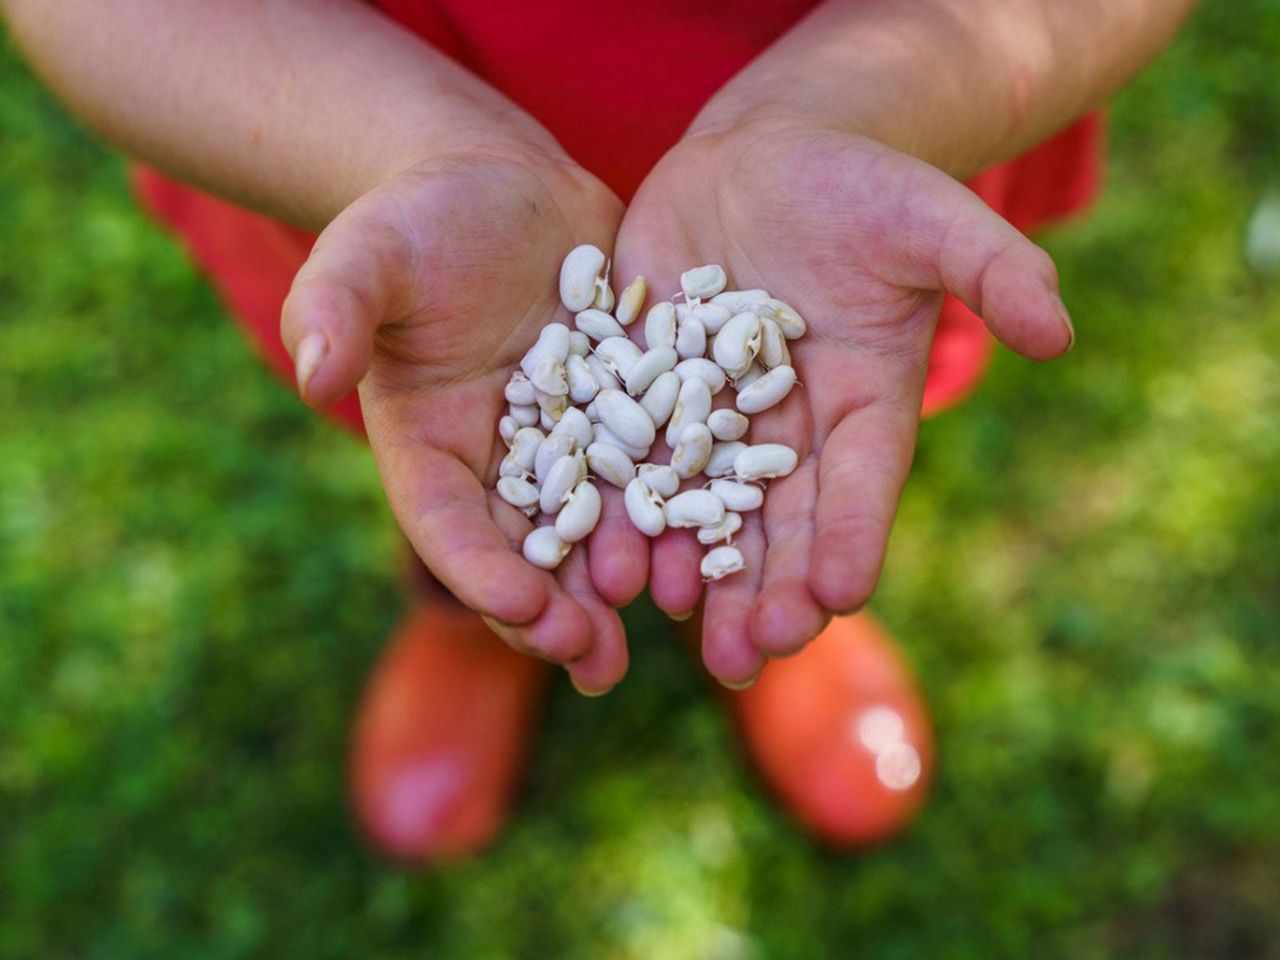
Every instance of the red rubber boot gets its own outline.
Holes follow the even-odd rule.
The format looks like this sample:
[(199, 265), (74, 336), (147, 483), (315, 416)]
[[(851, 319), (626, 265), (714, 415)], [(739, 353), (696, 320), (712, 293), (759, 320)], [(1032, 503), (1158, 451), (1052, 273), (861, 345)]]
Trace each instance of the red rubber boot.
[(787, 808), (807, 828), (824, 841), (843, 847), (865, 846), (892, 836), (913, 819), (926, 795), (933, 762), (933, 742), (927, 710), (906, 666), (887, 633), (866, 613), (836, 618), (814, 641), (792, 658), (770, 660), (752, 688), (729, 694), (748, 750), (765, 780)]
[(497, 835), (504, 821), (549, 673), (547, 664), (511, 650), (488, 629), (478, 615), (446, 599), (418, 606), (401, 624), (367, 684), (354, 729), (351, 760), (351, 790), (357, 818), (366, 835), (383, 851), (397, 859), (420, 861), (460, 857), (480, 849)]

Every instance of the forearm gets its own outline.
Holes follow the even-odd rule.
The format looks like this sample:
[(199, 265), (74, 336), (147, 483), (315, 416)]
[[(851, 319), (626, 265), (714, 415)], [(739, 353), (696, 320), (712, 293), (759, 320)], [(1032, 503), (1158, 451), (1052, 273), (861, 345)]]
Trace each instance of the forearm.
[(457, 149), (487, 149), (511, 139), (555, 151), (554, 139), (512, 103), (410, 33), (359, 0), (217, 0), (0, 0), (20, 45), (55, 92), (101, 135), (139, 158), (220, 195), (308, 227), (321, 227), (356, 197), (414, 163)]
[(705, 107), (692, 132), (715, 131), (753, 116), (799, 116), (871, 136), (962, 177), (1021, 152), (1100, 103), (1122, 85), (1169, 41), (1195, 0), (920, 0), (828, 0), (734, 79)]

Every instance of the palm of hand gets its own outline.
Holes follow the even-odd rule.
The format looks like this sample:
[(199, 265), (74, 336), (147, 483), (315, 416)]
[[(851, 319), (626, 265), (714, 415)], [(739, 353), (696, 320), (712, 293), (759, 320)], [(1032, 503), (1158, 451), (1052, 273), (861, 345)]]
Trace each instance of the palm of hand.
[(581, 687), (611, 686), (591, 654), (598, 645), (615, 650), (623, 645), (619, 618), (591, 591), (584, 562), (564, 564), (555, 577), (527, 565), (518, 551), (530, 521), (490, 492), (505, 448), (496, 434), (506, 378), (545, 324), (563, 317), (554, 282), (564, 252), (587, 237), (607, 248), (622, 209), (617, 199), (598, 182), (567, 166), (463, 158), (403, 173), (354, 203), (325, 230), (296, 281), (285, 311), (284, 328), (325, 329), (330, 354), (304, 392), (310, 402), (325, 404), (358, 383), (366, 427), (392, 509), (417, 552), (457, 597), (492, 618), (496, 629), (517, 647), (562, 661), (581, 660), (570, 670)]
[[(737, 289), (762, 287), (794, 306), (808, 322), (807, 336), (789, 344), (802, 384), (781, 405), (752, 418), (751, 442), (785, 442), (800, 454), (800, 465), (788, 478), (772, 481), (763, 510), (748, 515), (738, 541), (747, 570), (707, 588), (703, 641), (704, 658), (714, 675), (731, 682), (746, 680), (761, 668), (766, 655), (792, 653), (819, 632), (830, 612), (858, 608), (874, 590), (900, 490), (910, 467), (932, 333), (945, 287), (982, 312), (997, 335), (1028, 355), (1044, 358), (1062, 352), (1068, 338), (1050, 298), (1057, 285), (1051, 261), (944, 173), (878, 144), (831, 131), (767, 126), (687, 140), (666, 156), (635, 197), (619, 233), (616, 275), (623, 281), (638, 272), (658, 282), (659, 294), (674, 292), (680, 271), (699, 263), (719, 262)], [(657, 604), (675, 613), (692, 608), (702, 588), (697, 565), (704, 549), (685, 531), (670, 531), (653, 543), (649, 586)], [(618, 566), (596, 556), (591, 566), (605, 595), (624, 592), (607, 574)]]

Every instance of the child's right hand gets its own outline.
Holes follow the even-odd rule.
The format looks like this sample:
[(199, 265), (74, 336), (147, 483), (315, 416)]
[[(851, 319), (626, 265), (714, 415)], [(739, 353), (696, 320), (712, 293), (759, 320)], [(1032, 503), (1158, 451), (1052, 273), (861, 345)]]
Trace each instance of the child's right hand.
[(580, 690), (602, 693), (622, 678), (627, 660), (621, 620), (592, 588), (582, 551), (575, 551), (554, 575), (528, 565), (519, 552), (530, 521), (491, 492), (505, 448), (496, 432), (507, 377), (544, 325), (563, 312), (554, 280), (565, 252), (583, 241), (610, 250), (623, 205), (601, 182), (564, 158), (519, 145), (508, 152), (465, 152), (408, 169), (352, 203), (322, 233), (283, 307), (283, 334), (298, 367), (300, 394), (311, 405), (324, 407), (358, 386), (366, 427), (390, 504), (417, 553), (460, 600), (490, 618), (497, 632), (518, 649), (564, 663)]

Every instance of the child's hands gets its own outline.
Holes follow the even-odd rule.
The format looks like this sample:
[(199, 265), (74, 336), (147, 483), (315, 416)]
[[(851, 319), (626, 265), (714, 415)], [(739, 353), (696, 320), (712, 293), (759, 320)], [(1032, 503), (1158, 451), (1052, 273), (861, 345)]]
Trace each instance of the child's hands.
[(584, 241), (609, 249), (621, 212), (620, 201), (597, 180), (562, 157), (549, 157), (534, 149), (515, 148), (509, 153), (464, 153), (410, 169), (357, 200), (326, 228), (295, 281), (283, 313), (283, 334), (298, 366), (300, 392), (310, 405), (331, 404), (358, 384), (367, 430), (391, 506), (419, 556), (459, 599), (484, 614), (513, 646), (566, 664), (578, 687), (601, 692), (619, 680), (627, 667), (623, 632), (618, 615), (596, 596), (579, 549), (553, 575), (526, 564), (519, 552), (531, 522), (492, 492), (504, 448), (495, 427), (505, 408), (502, 386), (540, 329), (561, 312), (554, 280), (566, 250)]
[[(1072, 334), (1057, 292), (1056, 270), (1049, 257), (943, 172), (875, 142), (808, 122), (756, 119), (717, 133), (692, 136), (674, 147), (642, 185), (619, 230), (614, 276), (623, 284), (638, 272), (649, 278), (658, 297), (675, 292), (680, 271), (700, 263), (722, 263), (736, 289), (762, 287), (795, 307), (808, 322), (808, 335), (790, 345), (802, 383), (782, 405), (752, 418), (751, 442), (781, 441), (797, 449), (802, 460), (793, 475), (771, 482), (763, 511), (749, 513), (737, 542), (746, 560), (746, 571), (708, 587), (704, 619), (704, 658), (711, 673), (728, 682), (744, 681), (760, 669), (766, 656), (793, 653), (818, 633), (831, 613), (861, 607), (876, 584), (900, 491), (912, 458), (930, 343), (944, 289), (981, 314), (998, 339), (1025, 356), (1045, 361), (1069, 349)], [(673, 614), (692, 610), (702, 589), (698, 565), (704, 551), (689, 531), (672, 530), (653, 542), (649, 589), (657, 604)], [(593, 541), (592, 571), (605, 596), (626, 592), (614, 573), (624, 562), (599, 538)]]

